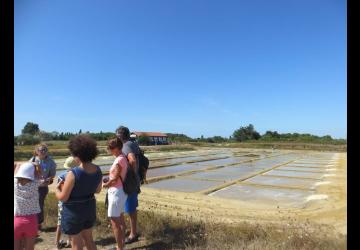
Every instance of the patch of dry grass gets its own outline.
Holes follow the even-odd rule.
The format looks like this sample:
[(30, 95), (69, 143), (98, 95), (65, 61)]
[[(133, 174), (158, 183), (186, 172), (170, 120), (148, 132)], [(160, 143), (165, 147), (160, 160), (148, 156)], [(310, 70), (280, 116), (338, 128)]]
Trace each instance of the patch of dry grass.
[[(239, 224), (231, 225), (223, 223), (215, 223), (195, 222), (181, 218), (177, 218), (160, 215), (150, 211), (138, 211), (139, 232), (145, 238), (148, 243), (145, 249), (256, 249), (262, 249), (266, 250), (275, 249), (310, 249), (346, 249), (346, 236), (336, 235), (330, 231), (327, 226), (307, 223), (300, 223), (296, 221), (287, 221), (282, 226), (271, 224), (262, 225), (258, 224), (251, 224), (246, 222)], [(115, 243), (111, 228), (108, 227), (109, 223), (104, 203), (98, 200), (97, 207), (97, 221), (94, 230), (94, 237), (97, 244), (103, 246)], [(53, 193), (49, 193), (45, 202), (45, 227), (56, 227), (57, 217), (57, 201)], [(129, 228), (128, 220), (127, 222), (127, 228)]]

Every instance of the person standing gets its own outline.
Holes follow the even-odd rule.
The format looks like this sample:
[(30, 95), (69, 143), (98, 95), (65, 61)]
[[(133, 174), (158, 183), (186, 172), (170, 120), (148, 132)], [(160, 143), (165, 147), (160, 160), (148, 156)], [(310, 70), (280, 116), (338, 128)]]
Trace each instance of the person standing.
[(124, 217), (123, 213), (125, 208), (125, 203), (127, 199), (127, 194), (124, 192), (122, 180), (125, 180), (127, 172), (128, 162), (126, 157), (122, 153), (122, 141), (118, 138), (110, 139), (107, 144), (107, 147), (111, 154), (116, 157), (113, 164), (110, 169), (109, 174), (109, 180), (103, 183), (103, 187), (108, 188), (108, 216), (110, 219), (113, 231), (117, 244), (117, 250), (120, 250), (124, 248), (125, 228), (125, 224)]
[(100, 192), (102, 188), (102, 173), (100, 167), (92, 163), (98, 154), (98, 151), (96, 141), (87, 135), (81, 134), (71, 139), (68, 146), (71, 154), (80, 165), (72, 169), (65, 175), (65, 180), (58, 183), (55, 193), (57, 199), (63, 202), (61, 218), (61, 228), (63, 233), (71, 236), (72, 242), (72, 249), (83, 249), (84, 243), (88, 250), (97, 250), (92, 234), (92, 229), (96, 220), (96, 200), (94, 194)]
[(48, 154), (48, 145), (42, 143), (35, 146), (34, 155), (30, 160), (30, 161), (39, 166), (42, 174), (41, 179), (42, 183), (39, 187), (39, 196), (40, 212), (38, 215), (38, 229), (41, 230), (41, 225), (44, 220), (44, 202), (47, 195), (49, 191), (48, 185), (52, 184), (56, 173), (56, 164), (52, 158)]
[[(139, 167), (139, 163), (138, 156), (140, 152), (138, 147), (135, 143), (130, 140), (130, 132), (128, 128), (123, 126), (121, 126), (116, 129), (116, 136), (123, 142), (122, 152), (127, 158), (130, 165), (137, 174), (137, 184), (140, 189), (140, 178), (138, 174)], [(137, 232), (137, 218), (138, 196), (138, 192), (134, 192), (133, 194), (129, 195), (126, 200), (125, 207), (125, 213), (129, 214), (130, 220), (130, 232), (129, 236), (125, 240), (125, 244), (129, 244), (138, 241), (139, 236)]]
[(40, 211), (39, 198), (39, 194), (38, 189), (41, 182), (37, 177), (36, 168), (32, 163), (27, 162), (17, 164), (14, 173), (14, 250), (26, 249), (27, 250), (34, 250), (35, 240), (38, 230), (38, 219), (37, 215)]
[[(66, 242), (66, 243), (61, 240), (60, 241), (61, 235), (61, 216), (62, 212), (63, 202), (59, 200), (58, 203), (58, 219), (56, 232), (55, 243), (58, 249), (64, 246), (66, 248), (71, 247), (71, 238), (68, 234), (68, 239)], [(65, 177), (68, 171), (69, 171), (73, 168), (79, 165), (79, 161), (78, 163), (74, 158), (75, 157), (70, 156), (65, 160), (64, 167), (67, 171), (62, 174), (58, 176), (59, 182), (66, 179), (65, 178)]]

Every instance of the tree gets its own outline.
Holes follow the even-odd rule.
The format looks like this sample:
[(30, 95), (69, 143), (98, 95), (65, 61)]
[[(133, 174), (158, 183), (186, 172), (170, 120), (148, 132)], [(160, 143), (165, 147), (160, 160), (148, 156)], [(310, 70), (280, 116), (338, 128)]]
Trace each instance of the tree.
[(40, 132), (39, 125), (35, 123), (29, 122), (28, 121), (22, 130), (22, 134), (27, 134), (34, 135), (39, 133)]
[(168, 140), (174, 142), (187, 142), (192, 140), (193, 139), (184, 134), (179, 134), (169, 133), (165, 134), (168, 136)]
[(280, 134), (276, 131), (272, 132), (274, 131), (265, 131), (267, 132), (263, 135), (263, 139), (274, 139), (274, 138), (278, 139), (280, 138)]
[(34, 136), (30, 134), (21, 134), (21, 135), (17, 137), (17, 144), (22, 145), (34, 145), (40, 143), (40, 137), (35, 135), (36, 136)]
[(82, 132), (81, 128), (78, 133), (79, 134), (83, 133)]
[(41, 139), (41, 140), (45, 141), (48, 140), (52, 140), (53, 138), (52, 134), (45, 131), (41, 131), (40, 130), (39, 135)]
[(54, 140), (58, 140), (59, 134), (60, 133), (56, 131), (52, 131), (51, 133), (53, 141)]
[(212, 140), (217, 143), (225, 142), (227, 139), (220, 136), (215, 136), (211, 138), (213, 139)]
[(257, 140), (261, 137), (259, 133), (255, 130), (253, 125), (251, 124), (249, 124), (249, 125), (245, 127), (241, 127), (233, 132), (233, 137), (234, 137), (236, 141), (240, 141), (253, 140), (253, 139)]
[(139, 136), (137, 140), (138, 144), (141, 145), (149, 145), (151, 142), (149, 137), (145, 136)]

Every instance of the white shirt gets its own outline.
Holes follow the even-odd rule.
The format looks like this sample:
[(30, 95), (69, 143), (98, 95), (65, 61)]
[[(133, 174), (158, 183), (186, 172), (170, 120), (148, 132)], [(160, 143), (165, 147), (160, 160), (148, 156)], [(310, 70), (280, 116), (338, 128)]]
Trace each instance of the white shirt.
[(14, 178), (14, 216), (23, 216), (37, 214), (41, 212), (39, 202), (39, 195), (38, 188), (40, 184), (40, 182), (36, 180), (28, 183), (24, 185), (22, 185), (19, 183), (17, 178)]

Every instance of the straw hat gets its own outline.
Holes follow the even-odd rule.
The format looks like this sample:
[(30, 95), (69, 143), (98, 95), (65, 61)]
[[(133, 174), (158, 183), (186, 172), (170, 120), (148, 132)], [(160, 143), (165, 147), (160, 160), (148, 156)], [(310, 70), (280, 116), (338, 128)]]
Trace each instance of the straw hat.
[(68, 169), (78, 166), (78, 164), (75, 160), (74, 157), (71, 156), (69, 157), (65, 160), (64, 167), (66, 169)]

